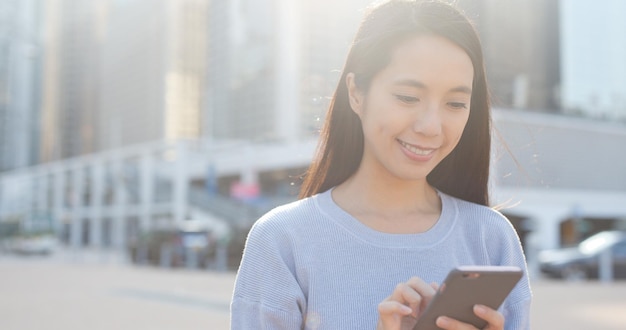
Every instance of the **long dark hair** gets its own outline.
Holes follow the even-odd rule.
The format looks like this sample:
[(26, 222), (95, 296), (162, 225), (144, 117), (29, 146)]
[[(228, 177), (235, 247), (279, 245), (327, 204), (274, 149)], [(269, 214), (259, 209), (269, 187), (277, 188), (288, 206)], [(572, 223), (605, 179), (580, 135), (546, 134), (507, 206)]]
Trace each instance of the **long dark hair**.
[(489, 205), (488, 187), (491, 135), (490, 106), (481, 45), (475, 29), (466, 17), (451, 5), (440, 1), (426, 0), (391, 0), (372, 8), (364, 18), (355, 37), (321, 131), (317, 152), (306, 174), (300, 193), (302, 199), (327, 190), (343, 182), (356, 172), (362, 159), (364, 139), (360, 118), (350, 109), (346, 79), (348, 73), (354, 73), (356, 84), (360, 90), (367, 92), (372, 78), (389, 64), (393, 50), (401, 43), (420, 34), (432, 34), (446, 38), (466, 51), (473, 64), (474, 72), (469, 119), (459, 142), (455, 149), (432, 170), (427, 177), (428, 182), (437, 189), (447, 194), (472, 202), (484, 205)]

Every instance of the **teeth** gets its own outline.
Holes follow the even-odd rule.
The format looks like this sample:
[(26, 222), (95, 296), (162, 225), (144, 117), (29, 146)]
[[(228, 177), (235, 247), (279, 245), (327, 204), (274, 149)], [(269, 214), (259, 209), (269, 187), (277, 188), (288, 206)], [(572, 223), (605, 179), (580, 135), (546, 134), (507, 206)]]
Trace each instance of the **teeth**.
[(430, 154), (434, 151), (431, 149), (426, 150), (418, 148), (403, 141), (400, 141), (401, 144), (407, 149), (413, 153), (417, 155), (425, 156)]

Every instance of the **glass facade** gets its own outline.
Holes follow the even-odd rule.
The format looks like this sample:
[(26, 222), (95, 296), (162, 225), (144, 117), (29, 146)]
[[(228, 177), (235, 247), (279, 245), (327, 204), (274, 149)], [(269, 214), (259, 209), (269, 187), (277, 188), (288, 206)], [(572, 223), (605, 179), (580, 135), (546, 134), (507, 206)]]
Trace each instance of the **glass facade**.
[(33, 165), (39, 161), (39, 124), (41, 93), (40, 89), (42, 48), (40, 27), (42, 4), (41, 0), (8, 0), (0, 2), (0, 171)]

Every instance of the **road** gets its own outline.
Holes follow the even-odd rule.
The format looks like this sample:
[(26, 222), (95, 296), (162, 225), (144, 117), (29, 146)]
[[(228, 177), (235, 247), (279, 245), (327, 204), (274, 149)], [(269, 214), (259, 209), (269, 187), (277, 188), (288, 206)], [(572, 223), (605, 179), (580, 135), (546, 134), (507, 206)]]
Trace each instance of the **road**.
[(182, 330), (189, 329), (228, 329), (229, 302), (235, 275), (231, 273), (213, 273), (204, 271), (166, 270), (149, 267), (133, 267), (110, 255), (79, 255), (68, 254), (51, 258), (39, 257), (18, 258), (0, 254), (0, 330), (89, 329), (118, 329)]
[[(137, 267), (126, 264), (121, 258), (110, 255), (60, 253), (52, 257), (19, 257), (0, 254), (0, 329), (6, 330), (83, 329), (164, 329), (228, 329), (228, 307), (235, 274), (231, 272), (223, 273), (187, 270), (166, 270), (149, 267)], [(533, 329), (604, 330), (626, 330), (626, 281), (604, 284), (596, 282), (576, 283), (567, 283), (556, 281), (540, 280), (533, 282), (534, 300), (531, 319)]]

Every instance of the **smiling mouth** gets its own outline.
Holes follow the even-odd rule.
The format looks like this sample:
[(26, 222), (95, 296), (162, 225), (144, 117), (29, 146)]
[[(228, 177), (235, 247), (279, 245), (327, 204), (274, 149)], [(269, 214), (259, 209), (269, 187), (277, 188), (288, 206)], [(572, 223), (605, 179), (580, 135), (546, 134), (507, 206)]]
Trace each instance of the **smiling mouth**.
[(432, 148), (425, 149), (421, 148), (411, 144), (409, 144), (401, 140), (397, 141), (407, 150), (416, 155), (423, 156), (427, 156), (431, 154), (436, 150)]

